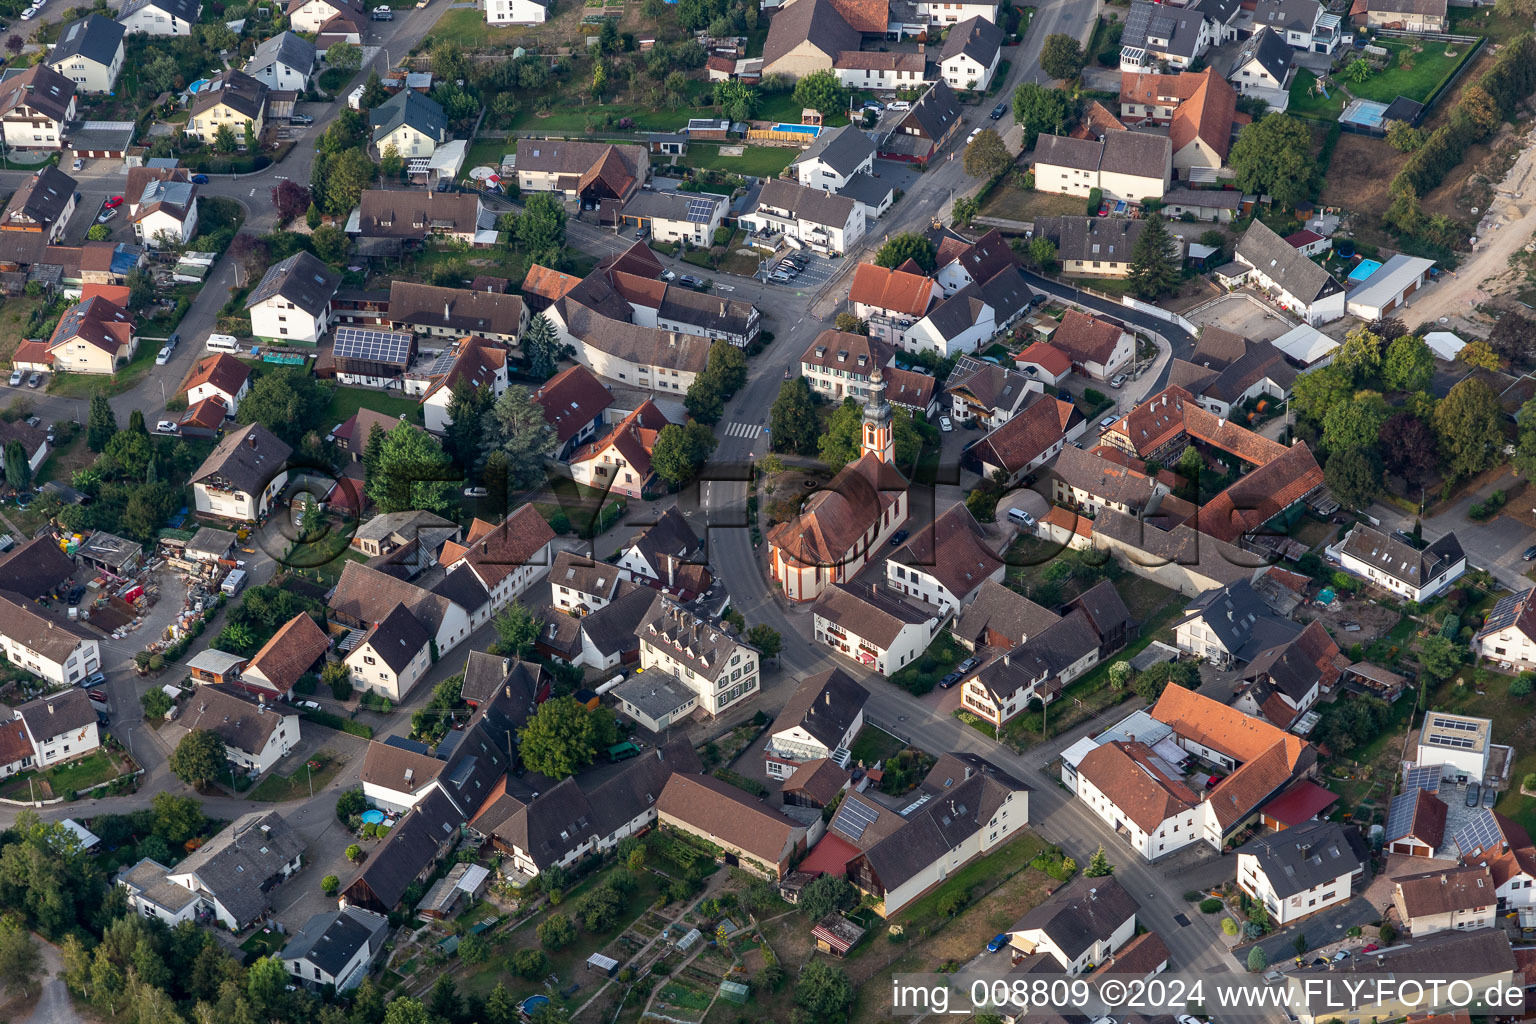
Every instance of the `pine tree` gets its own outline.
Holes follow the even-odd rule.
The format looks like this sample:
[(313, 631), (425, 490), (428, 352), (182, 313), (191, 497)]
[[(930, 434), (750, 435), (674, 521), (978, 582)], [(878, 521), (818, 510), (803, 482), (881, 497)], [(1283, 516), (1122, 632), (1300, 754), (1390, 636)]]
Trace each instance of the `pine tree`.
[(91, 451), (101, 453), (107, 444), (118, 431), (118, 426), (115, 415), (105, 394), (97, 391), (91, 396), (87, 425), (87, 446)]
[(3, 464), (6, 483), (19, 492), (26, 489), (30, 483), (31, 471), (24, 446), (17, 440), (11, 440), (5, 444), (3, 451)]
[(528, 363), (530, 375), (545, 381), (554, 374), (558, 361), (561, 347), (554, 326), (543, 313), (534, 316), (521, 341)]
[(1151, 299), (1171, 291), (1178, 282), (1179, 268), (1176, 252), (1176, 243), (1161, 216), (1155, 214), (1144, 221), (1144, 227), (1132, 250), (1128, 278), (1133, 289), (1142, 299)]
[(1100, 877), (1112, 875), (1114, 868), (1108, 861), (1106, 853), (1102, 844), (1100, 844), (1090, 860), (1089, 864), (1084, 873), (1086, 877)]
[(381, 426), (375, 423), (371, 428), (362, 459), (368, 478), (376, 475), (379, 470), (379, 462), (383, 449), (386, 433)]
[(467, 474), (483, 457), (484, 417), (494, 401), (493, 391), (488, 388), (475, 388), (465, 381), (452, 391), (448, 412), (449, 422), (443, 437), (444, 448), (457, 466)]
[(131, 432), (135, 432), (146, 435), (148, 434), (145, 418), (142, 410), (135, 409), (130, 412), (130, 416), (127, 429)]
[(509, 474), (509, 465), (507, 456), (502, 450), (494, 450), (487, 457), (481, 475), (482, 485), (486, 488), (489, 510), (499, 518), (504, 513), (508, 498)]

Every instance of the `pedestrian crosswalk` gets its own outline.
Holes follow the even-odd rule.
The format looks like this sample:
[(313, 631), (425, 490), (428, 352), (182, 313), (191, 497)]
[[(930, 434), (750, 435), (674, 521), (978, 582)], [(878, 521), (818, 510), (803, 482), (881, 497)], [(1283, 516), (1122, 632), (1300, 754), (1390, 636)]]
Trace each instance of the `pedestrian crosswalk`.
[(761, 425), (736, 422), (725, 425), (725, 436), (749, 439), (754, 439), (761, 435), (763, 429)]

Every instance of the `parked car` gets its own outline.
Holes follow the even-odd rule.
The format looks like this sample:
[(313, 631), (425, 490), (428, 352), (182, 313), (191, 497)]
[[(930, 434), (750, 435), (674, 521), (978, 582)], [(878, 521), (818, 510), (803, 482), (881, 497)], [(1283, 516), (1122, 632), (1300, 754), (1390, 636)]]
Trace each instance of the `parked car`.
[(661, 279), (668, 282), (675, 280), (677, 276), (675, 272), (669, 269), (665, 269), (661, 275)]
[(994, 121), (999, 120), (1007, 113), (1008, 107), (1006, 102), (1001, 102), (994, 107), (989, 117)]
[(41, 422), (40, 418), (35, 415), (29, 415), (25, 421), (27, 426), (35, 428), (39, 427)]
[[(37, 16), (39, 9), (34, 7), (29, 7), (24, 10), (20, 16), (23, 21), (31, 20)], [(75, 164), (81, 164), (78, 159)], [(79, 170), (78, 166), (74, 169)]]
[(678, 279), (678, 283), (685, 287), (693, 289), (702, 289), (704, 284), (702, 280), (692, 275), (683, 275)]
[(901, 529), (891, 536), (889, 543), (890, 547), (896, 547), (903, 543), (910, 535), (909, 530)]
[(91, 686), (102, 686), (106, 684), (107, 680), (105, 674), (100, 670), (89, 675), (86, 680), (86, 683)]
[(978, 135), (985, 129), (979, 126), (977, 128), (973, 129), (967, 138), (966, 143), (968, 145), (975, 140)]
[(649, 228), (642, 227), (635, 230), (634, 238), (638, 240), (643, 240), (649, 233)]
[(106, 693), (99, 689), (92, 689), (88, 691), (88, 697), (93, 701), (104, 704), (108, 702), (108, 697)]
[(43, 380), (41, 372), (33, 372), (28, 379), (28, 387), (34, 389), (40, 387)]
[[(12, 372), (9, 382), (11, 386), (18, 386), (22, 383), (25, 376), (24, 371), (17, 369)], [(1536, 547), (1531, 550), (1536, 551)]]
[(890, 110), (903, 111), (911, 109), (911, 101), (898, 100), (891, 102), (888, 106)]
[(483, 487), (466, 487), (463, 492), (465, 497), (478, 498), (483, 498), (488, 496), (488, 490)]
[(155, 361), (156, 365), (166, 365), (172, 356), (173, 350), (171, 346), (167, 345), (161, 348), (157, 354)]
[(1497, 791), (1491, 786), (1485, 786), (1482, 795), (1482, 807), (1489, 808), (1493, 807), (1497, 800), (1498, 795)]
[(1536, 560), (1536, 545), (1532, 545), (1523, 552), (1522, 559), (1528, 562)]
[(109, 197), (105, 202), (104, 206), (109, 209), (114, 209), (123, 204), (125, 198), (122, 194)]
[(98, 223), (104, 224), (110, 221), (116, 217), (118, 211), (115, 209), (105, 209), (96, 219)]
[(1369, 943), (1359, 951), (1363, 954), (1374, 952), (1381, 948), (1378, 943)]
[(291, 125), (310, 126), (315, 122), (311, 115), (303, 114), (292, 114), (289, 119)]
[(69, 605), (74, 606), (78, 605), (86, 592), (87, 588), (82, 585), (76, 585), (70, 589), (67, 600)]
[(1110, 384), (1111, 388), (1118, 389), (1122, 387), (1127, 379), (1127, 375), (1122, 373), (1117, 375), (1110, 380)]
[(1118, 420), (1118, 416), (1114, 414), (1110, 414), (1103, 418), (1099, 424), (1101, 430), (1106, 429)]
[(1009, 933), (1000, 933), (993, 938), (987, 945), (987, 951), (990, 953), (997, 953), (1008, 945), (1011, 937)]
[(973, 657), (964, 660), (957, 666), (956, 670), (966, 674), (980, 665), (980, 659)]
[(298, 706), (310, 710), (321, 710), (321, 706), (318, 702), (311, 700), (298, 701)]
[(155, 430), (160, 434), (174, 435), (179, 434), (179, 426), (175, 421), (169, 420), (158, 420)]
[(207, 184), (209, 180), (208, 176), (205, 174), (193, 174), (190, 180), (194, 184)]
[[(78, 157), (73, 161), (72, 170), (79, 171), (83, 169), (83, 159)], [(23, 17), (25, 17), (24, 13)]]
[(386, 6), (381, 5), (373, 9), (371, 13), (372, 20), (385, 21), (393, 20), (394, 14), (393, 10)]
[(944, 432), (951, 432), (953, 429), (953, 424), (948, 416), (941, 416), (939, 422), (940, 429)]
[(1332, 963), (1339, 963), (1350, 958), (1351, 954), (1348, 950), (1338, 950), (1332, 958)]
[(941, 679), (938, 685), (940, 689), (947, 689), (952, 687), (962, 678), (963, 673), (957, 672), (953, 672)]
[(1018, 508), (1011, 508), (1007, 514), (1008, 519), (1013, 522), (1028, 528), (1033, 528), (1036, 524), (1033, 516), (1025, 510)]

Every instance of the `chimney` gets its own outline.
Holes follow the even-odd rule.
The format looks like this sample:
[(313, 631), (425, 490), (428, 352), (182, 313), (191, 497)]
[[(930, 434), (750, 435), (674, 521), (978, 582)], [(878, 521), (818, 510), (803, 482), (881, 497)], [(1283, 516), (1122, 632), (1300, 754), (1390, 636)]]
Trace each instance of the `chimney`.
[(824, 692), (824, 704), (825, 702), (829, 707), (831, 703), (830, 696), (830, 690)]
[(450, 318), (450, 307), (448, 301), (445, 299), (443, 317), (445, 322)]
[(925, 43), (919, 42), (917, 45), (917, 51), (920, 55), (925, 52)]
[(51, 701), (45, 703), (50, 715), (54, 714), (56, 709), (54, 703)]
[(414, 781), (414, 769), (409, 767), (405, 769), (404, 775), (405, 781), (408, 786), (412, 785)]
[(246, 442), (248, 447), (254, 451), (257, 447), (257, 439), (253, 430), (248, 434)]
[(667, 558), (667, 565), (668, 585), (675, 588), (675, 558), (669, 555)]

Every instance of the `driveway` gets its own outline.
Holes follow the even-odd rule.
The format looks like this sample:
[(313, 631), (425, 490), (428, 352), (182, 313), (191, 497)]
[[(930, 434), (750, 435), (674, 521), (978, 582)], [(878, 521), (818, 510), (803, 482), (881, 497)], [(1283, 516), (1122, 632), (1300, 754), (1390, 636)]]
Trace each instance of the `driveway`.
[[(1267, 936), (1257, 944), (1266, 951), (1270, 965), (1290, 964), (1297, 954), (1295, 945), (1297, 936), (1303, 936), (1309, 953), (1313, 951), (1325, 951), (1330, 954), (1341, 944), (1349, 948), (1366, 944), (1366, 940), (1358, 938), (1346, 942), (1348, 928), (1363, 926), (1380, 919), (1380, 913), (1362, 896), (1357, 895), (1347, 902), (1327, 909)], [(1245, 967), (1252, 944), (1233, 949), (1233, 956)]]
[(83, 1018), (74, 1008), (63, 978), (63, 963), (57, 947), (38, 937), (38, 944), (42, 955), (46, 973), (39, 998), (31, 1014), (24, 1020), (22, 1024), (74, 1024)]

